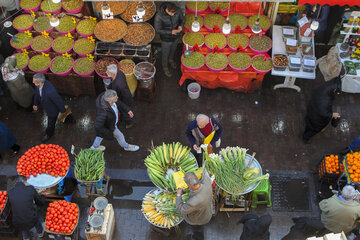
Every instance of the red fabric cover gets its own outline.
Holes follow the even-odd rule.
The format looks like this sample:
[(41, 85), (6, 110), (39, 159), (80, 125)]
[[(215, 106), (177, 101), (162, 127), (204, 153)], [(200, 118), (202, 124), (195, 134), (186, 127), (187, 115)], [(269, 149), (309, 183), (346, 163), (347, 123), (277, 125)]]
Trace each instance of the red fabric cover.
[(313, 5), (318, 4), (323, 5), (327, 4), (331, 6), (338, 5), (342, 6), (346, 5), (353, 6), (360, 6), (360, 1), (358, 0), (328, 0), (324, 1), (312, 0), (299, 0), (298, 6), (299, 5), (303, 5), (308, 3), (309, 4)]
[(200, 128), (201, 130), (205, 135), (206, 136), (208, 136), (212, 131), (212, 129), (211, 118), (210, 121), (204, 128)]

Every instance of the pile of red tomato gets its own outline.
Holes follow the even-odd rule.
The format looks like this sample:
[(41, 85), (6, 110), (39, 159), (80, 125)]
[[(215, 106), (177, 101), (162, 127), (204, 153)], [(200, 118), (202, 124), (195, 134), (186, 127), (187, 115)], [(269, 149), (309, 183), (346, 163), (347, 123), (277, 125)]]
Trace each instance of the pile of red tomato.
[(35, 177), (39, 174), (45, 173), (56, 177), (61, 176), (65, 176), (70, 164), (69, 157), (65, 149), (58, 145), (52, 144), (42, 144), (31, 148), (25, 152), (23, 156), (22, 155), (18, 161), (17, 168), (17, 172), (27, 178), (29, 178), (31, 174)]
[(0, 191), (0, 214), (1, 212), (5, 206), (7, 199), (7, 191)]
[(74, 230), (77, 224), (79, 213), (78, 209), (77, 204), (68, 202), (64, 200), (56, 201), (49, 204), (46, 215), (46, 222), (45, 222), (47, 230), (56, 233), (60, 233), (71, 234)]

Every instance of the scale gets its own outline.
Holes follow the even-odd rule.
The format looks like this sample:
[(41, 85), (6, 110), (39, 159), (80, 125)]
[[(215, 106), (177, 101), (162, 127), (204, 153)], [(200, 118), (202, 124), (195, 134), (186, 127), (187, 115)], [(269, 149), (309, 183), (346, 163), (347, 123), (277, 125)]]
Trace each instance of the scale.
[(90, 209), (90, 211), (88, 219), (88, 224), (87, 229), (88, 227), (89, 231), (91, 226), (95, 231), (101, 231), (103, 223), (104, 223), (104, 210), (108, 204), (108, 200), (104, 197), (97, 197), (93, 202), (91, 205), (92, 206), (96, 209), (92, 213)]

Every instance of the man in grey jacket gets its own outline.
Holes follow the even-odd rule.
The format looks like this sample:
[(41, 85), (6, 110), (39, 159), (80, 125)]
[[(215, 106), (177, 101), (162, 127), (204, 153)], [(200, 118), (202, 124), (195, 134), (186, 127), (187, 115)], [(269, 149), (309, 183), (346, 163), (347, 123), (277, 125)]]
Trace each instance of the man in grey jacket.
[(179, 212), (184, 218), (186, 222), (192, 226), (193, 231), (192, 235), (189, 239), (204, 239), (202, 228), (202, 224), (203, 225), (207, 224), (211, 219), (212, 215), (212, 201), (213, 197), (212, 193), (211, 180), (206, 172), (203, 173), (201, 181), (198, 178), (193, 172), (185, 173), (184, 180), (189, 187), (191, 191), (188, 199), (185, 204), (182, 199), (182, 189), (180, 188), (177, 190), (176, 207)]

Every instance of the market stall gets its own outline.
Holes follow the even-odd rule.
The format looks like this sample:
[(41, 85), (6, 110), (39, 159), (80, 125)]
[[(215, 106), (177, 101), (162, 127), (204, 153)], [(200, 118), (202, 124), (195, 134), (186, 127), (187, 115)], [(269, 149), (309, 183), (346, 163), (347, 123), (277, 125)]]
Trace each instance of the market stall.
[[(248, 57), (255, 58), (261, 56), (265, 56), (263, 62), (267, 61), (272, 62), (267, 53), (271, 46), (265, 49), (254, 49), (252, 45), (256, 36), (251, 29), (255, 23), (256, 17), (260, 19), (260, 35), (264, 35), (271, 25), (271, 21), (266, 16), (262, 15), (263, 10), (260, 4), (255, 5), (250, 3), (236, 2), (229, 3), (223, 2), (221, 6), (216, 2), (208, 4), (201, 2), (204, 6), (196, 10), (196, 5), (193, 1), (193, 4), (187, 4), (186, 13), (185, 17), (188, 19), (185, 24), (185, 37), (188, 33), (197, 32), (203, 35), (205, 39), (201, 44), (201, 40), (197, 45), (191, 46), (192, 39), (189, 41), (184, 41), (184, 52), (186, 49), (186, 44), (192, 48), (192, 52), (199, 52), (204, 56), (203, 59), (197, 60), (197, 64), (187, 63), (188, 53), (184, 54), (182, 58), (182, 76), (179, 82), (181, 86), (186, 79), (195, 79), (202, 87), (211, 88), (223, 87), (242, 92), (252, 92), (260, 88), (265, 73), (271, 70), (272, 65), (266, 64), (262, 64), (262, 69), (256, 69), (252, 63), (252, 58), (249, 63)], [(246, 43), (237, 37), (233, 38), (232, 45), (229, 45), (229, 36), (240, 34), (248, 39)], [(194, 20), (194, 15), (197, 15), (201, 27), (198, 31), (191, 25)], [(227, 20), (229, 15), (230, 30), (224, 34), (223, 26)], [(241, 64), (237, 67), (231, 66), (244, 61), (249, 64)], [(224, 63), (219, 66), (212, 65), (211, 62)], [(236, 55), (233, 53), (245, 53)], [(263, 36), (265, 42), (268, 40)], [(233, 54), (232, 58), (228, 57)], [(254, 6), (252, 8), (247, 6)], [(261, 42), (260, 45), (265, 44)]]

